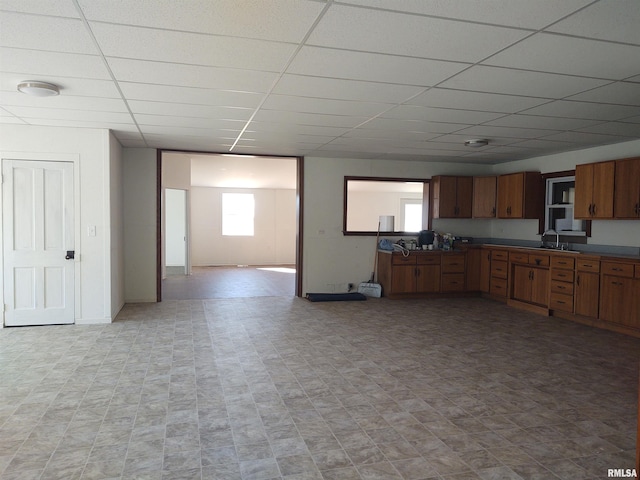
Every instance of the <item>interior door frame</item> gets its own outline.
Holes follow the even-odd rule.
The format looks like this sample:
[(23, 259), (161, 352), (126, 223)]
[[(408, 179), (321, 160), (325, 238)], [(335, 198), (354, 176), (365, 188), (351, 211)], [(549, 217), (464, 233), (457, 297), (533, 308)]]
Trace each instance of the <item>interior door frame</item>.
[(190, 208), (190, 191), (182, 188), (163, 188), (163, 204), (165, 208), (163, 212), (164, 228), (162, 228), (164, 241), (162, 255), (162, 277), (166, 278), (167, 275), (166, 270), (166, 253), (167, 233), (166, 228), (167, 224), (166, 220), (167, 202), (166, 190), (179, 191), (184, 193), (184, 221), (184, 233), (185, 237), (184, 244), (184, 275), (190, 275), (191, 273), (190, 228), (190, 220), (189, 216)]
[[(66, 162), (73, 164), (73, 183), (74, 223), (73, 227), (76, 258), (74, 262), (74, 324), (78, 320), (81, 309), (81, 266), (79, 261), (82, 247), (81, 240), (81, 228), (80, 221), (81, 217), (80, 206), (80, 154), (69, 154), (34, 152), (22, 152), (0, 151), (0, 172), (2, 171), (2, 167), (5, 160), (33, 161)], [(4, 187), (2, 182), (0, 182), (0, 264), (4, 269), (4, 224), (3, 209), (1, 204), (4, 192)], [(2, 305), (2, 315), (0, 323), (0, 328), (5, 328), (4, 315), (5, 293), (4, 276), (0, 274), (0, 305)]]
[[(225, 152), (216, 152), (164, 149), (156, 149), (156, 204), (157, 208), (156, 215), (156, 282), (157, 302), (162, 302), (162, 280), (163, 250), (162, 235), (164, 224), (162, 174), (162, 159), (163, 153), (185, 153), (219, 155)], [(296, 161), (296, 229), (295, 266), (296, 270), (295, 277), (295, 297), (302, 297), (303, 255), (304, 192), (304, 157), (292, 157), (273, 155), (252, 155), (257, 156), (288, 158)]]

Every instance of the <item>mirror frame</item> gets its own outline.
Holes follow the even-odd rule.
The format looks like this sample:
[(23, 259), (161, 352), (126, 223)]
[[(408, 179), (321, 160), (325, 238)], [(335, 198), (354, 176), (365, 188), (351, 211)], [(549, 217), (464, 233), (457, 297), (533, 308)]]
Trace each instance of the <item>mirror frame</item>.
[[(423, 229), (431, 230), (431, 217), (432, 219), (429, 196), (430, 179), (418, 178), (373, 177), (357, 176), (344, 176), (343, 201), (343, 226), (342, 231), (344, 236), (378, 236), (378, 231), (351, 231), (347, 230), (347, 213), (348, 191), (348, 183), (350, 180), (357, 181), (394, 182), (398, 182), (402, 183), (409, 182), (419, 182), (423, 183), (423, 195), (422, 202), (423, 208), (422, 223)], [(395, 231), (393, 232), (379, 232), (389, 236), (416, 236), (418, 232)]]

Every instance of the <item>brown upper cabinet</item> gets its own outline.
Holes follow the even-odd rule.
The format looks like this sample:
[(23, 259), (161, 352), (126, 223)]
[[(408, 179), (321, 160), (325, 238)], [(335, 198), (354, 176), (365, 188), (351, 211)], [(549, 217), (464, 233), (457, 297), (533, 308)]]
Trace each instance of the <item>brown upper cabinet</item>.
[(615, 161), (607, 161), (588, 164), (576, 165), (575, 178), (575, 193), (574, 218), (579, 219), (608, 219), (613, 218), (615, 167)]
[(633, 158), (615, 161), (615, 188), (614, 217), (618, 218), (633, 219), (640, 218), (640, 158)]
[(431, 179), (431, 191), (433, 195), (433, 218), (471, 218), (472, 212), (473, 186), (473, 177), (455, 176), (436, 176)]
[(473, 218), (496, 218), (497, 176), (480, 176), (478, 177), (473, 177), (473, 203), (472, 214)]
[(497, 197), (497, 218), (538, 219), (544, 214), (544, 183), (540, 172), (521, 172), (517, 173), (498, 176)]

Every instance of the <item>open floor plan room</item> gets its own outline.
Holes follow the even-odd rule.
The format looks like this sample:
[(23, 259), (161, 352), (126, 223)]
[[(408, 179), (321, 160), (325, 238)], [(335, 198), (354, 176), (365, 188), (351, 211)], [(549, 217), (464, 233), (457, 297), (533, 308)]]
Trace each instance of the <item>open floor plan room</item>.
[(391, 301), (385, 298), (356, 302), (313, 303), (294, 297), (256, 297), (127, 304), (113, 324), (11, 328), (0, 331), (0, 476), (4, 479), (231, 479), (254, 480), (447, 479), (602, 479), (610, 468), (634, 468), (639, 339), (513, 309), (484, 298)]

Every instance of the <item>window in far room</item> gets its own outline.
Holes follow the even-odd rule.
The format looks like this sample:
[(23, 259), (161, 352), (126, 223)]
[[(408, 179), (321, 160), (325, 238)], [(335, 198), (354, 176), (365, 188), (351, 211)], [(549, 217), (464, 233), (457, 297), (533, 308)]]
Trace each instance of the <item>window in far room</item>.
[(227, 236), (254, 236), (254, 224), (255, 200), (253, 194), (241, 193), (222, 193), (222, 235)]
[(407, 232), (414, 232), (422, 230), (422, 199), (406, 199), (401, 199), (402, 209), (401, 210), (403, 230)]

